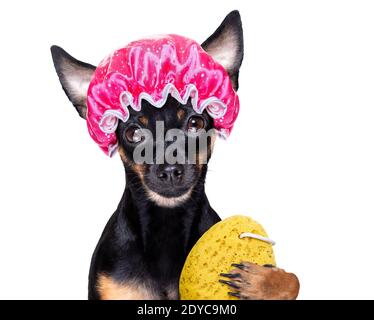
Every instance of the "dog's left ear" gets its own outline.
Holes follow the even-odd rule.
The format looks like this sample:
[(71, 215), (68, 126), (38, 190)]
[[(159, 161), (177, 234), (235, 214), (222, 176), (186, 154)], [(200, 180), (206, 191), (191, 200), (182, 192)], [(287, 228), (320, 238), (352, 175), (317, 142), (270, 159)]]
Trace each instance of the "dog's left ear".
[(215, 32), (200, 46), (225, 68), (229, 75), (233, 86), (236, 91), (238, 88), (238, 82), (239, 70), (242, 62), (244, 50), (243, 41), (243, 34), (241, 18), (239, 12), (236, 10), (229, 13)]

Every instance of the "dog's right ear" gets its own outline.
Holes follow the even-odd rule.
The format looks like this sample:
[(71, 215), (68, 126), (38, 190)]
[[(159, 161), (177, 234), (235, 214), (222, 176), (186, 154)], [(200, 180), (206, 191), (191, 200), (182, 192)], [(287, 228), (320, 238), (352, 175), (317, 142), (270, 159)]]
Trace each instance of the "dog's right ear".
[(86, 103), (88, 87), (96, 67), (87, 63), (82, 62), (74, 58), (61, 48), (57, 46), (52, 46), (51, 51), (54, 65), (63, 89), (70, 100), (82, 118), (86, 119), (87, 106)]

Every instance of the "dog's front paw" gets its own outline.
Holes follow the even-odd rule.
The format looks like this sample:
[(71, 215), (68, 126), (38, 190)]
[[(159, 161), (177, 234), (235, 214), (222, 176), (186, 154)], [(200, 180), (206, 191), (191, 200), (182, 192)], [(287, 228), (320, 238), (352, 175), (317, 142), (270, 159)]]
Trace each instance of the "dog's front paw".
[(261, 266), (247, 262), (243, 262), (239, 264), (233, 264), (234, 269), (229, 274), (221, 274), (222, 277), (219, 281), (229, 286), (230, 290), (229, 295), (245, 300), (291, 300), (296, 299), (299, 291), (299, 283), (298, 279), (294, 274), (286, 272), (282, 269), (277, 268), (270, 265)]

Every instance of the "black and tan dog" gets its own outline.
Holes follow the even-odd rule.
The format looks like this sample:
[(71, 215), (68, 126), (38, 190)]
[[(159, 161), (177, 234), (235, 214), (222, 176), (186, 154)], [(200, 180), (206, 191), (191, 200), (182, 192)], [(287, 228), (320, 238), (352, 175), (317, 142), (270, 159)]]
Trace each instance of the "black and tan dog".
[[(178, 299), (178, 281), (182, 267), (189, 251), (202, 234), (220, 219), (209, 203), (204, 188), (208, 164), (137, 164), (133, 158), (133, 151), (138, 141), (135, 137), (138, 129), (145, 128), (155, 132), (156, 121), (163, 121), (165, 129), (176, 128), (187, 131), (213, 128), (212, 118), (205, 113), (197, 114), (189, 103), (182, 105), (170, 97), (163, 108), (157, 109), (144, 101), (140, 112), (132, 111), (127, 123), (120, 122), (116, 133), (119, 143), (119, 152), (125, 168), (126, 176), (126, 185), (123, 196), (116, 211), (109, 220), (100, 239), (92, 258), (89, 279), (89, 299)], [(228, 285), (228, 293), (243, 299), (293, 299), (297, 297), (299, 285), (296, 277), (280, 269), (267, 266), (259, 266), (244, 262), (238, 262), (231, 273), (222, 275), (222, 282)], [(238, 75), (243, 56), (243, 39), (240, 15), (237, 11), (233, 11), (225, 19), (219, 27), (201, 46), (225, 67), (232, 81), (234, 88), (238, 89)], [(53, 46), (51, 50), (55, 67), (64, 90), (82, 118), (86, 116), (86, 97), (88, 84), (96, 67), (76, 60), (59, 47)], [(210, 139), (206, 147), (198, 150), (199, 155), (206, 155), (209, 160), (215, 139)]]

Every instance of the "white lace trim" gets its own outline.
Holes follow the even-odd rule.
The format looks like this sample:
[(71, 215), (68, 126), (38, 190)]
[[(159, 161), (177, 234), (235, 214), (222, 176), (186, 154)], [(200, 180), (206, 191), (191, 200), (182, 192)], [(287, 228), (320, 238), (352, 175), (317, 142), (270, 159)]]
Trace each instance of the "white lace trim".
[[(227, 110), (227, 106), (219, 99), (213, 96), (206, 99), (201, 103), (200, 107), (198, 107), (198, 90), (194, 84), (189, 84), (183, 97), (179, 93), (179, 92), (173, 84), (169, 83), (165, 87), (162, 92), (162, 98), (155, 102), (152, 97), (147, 93), (143, 92), (139, 95), (138, 104), (134, 103), (132, 94), (125, 90), (120, 96), (120, 103), (125, 112), (125, 116), (120, 110), (106, 110), (99, 122), (99, 126), (102, 131), (107, 134), (114, 133), (118, 125), (118, 119), (124, 122), (128, 121), (129, 113), (128, 107), (130, 106), (134, 111), (140, 111), (142, 100), (145, 100), (157, 108), (160, 108), (164, 106), (168, 98), (169, 94), (181, 104), (186, 104), (191, 97), (191, 102), (194, 110), (200, 114), (206, 109), (209, 115), (213, 118), (220, 118), (224, 116)], [(220, 133), (225, 136), (224, 132)]]
[[(127, 91), (122, 92), (120, 96), (120, 103), (125, 112), (124, 113), (119, 110), (114, 110), (110, 109), (105, 111), (99, 122), (99, 126), (102, 131), (107, 134), (111, 134), (114, 133), (118, 125), (118, 118), (125, 123), (129, 117), (129, 112), (128, 108), (129, 106), (136, 111), (140, 111), (142, 100), (145, 100), (157, 108), (160, 108), (164, 106), (168, 98), (169, 94), (180, 103), (185, 105), (191, 97), (191, 102), (194, 110), (200, 114), (206, 109), (208, 114), (214, 119), (223, 117), (227, 110), (227, 106), (221, 100), (214, 96), (208, 98), (203, 101), (198, 108), (198, 90), (194, 84), (189, 84), (186, 89), (184, 96), (182, 98), (179, 92), (173, 84), (169, 83), (164, 88), (162, 92), (162, 98), (155, 102), (149, 93), (143, 92), (139, 95), (138, 104), (135, 104), (131, 93)], [(108, 146), (108, 153), (110, 157), (115, 153), (118, 147), (118, 143)], [(226, 139), (228, 135), (226, 129), (222, 128), (217, 132), (222, 138)]]

